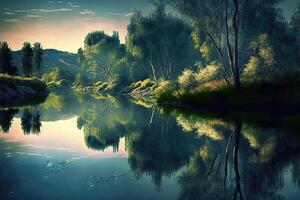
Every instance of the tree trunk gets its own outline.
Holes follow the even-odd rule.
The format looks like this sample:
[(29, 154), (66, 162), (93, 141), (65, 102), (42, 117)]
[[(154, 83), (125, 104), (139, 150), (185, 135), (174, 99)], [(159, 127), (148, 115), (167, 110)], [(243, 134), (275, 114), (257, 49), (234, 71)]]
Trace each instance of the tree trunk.
[(233, 0), (234, 12), (232, 22), (234, 34), (234, 59), (233, 57), (234, 65), (234, 84), (237, 89), (240, 89), (241, 85), (240, 80), (240, 71), (238, 61), (239, 51), (238, 53), (239, 43), (239, 0)]

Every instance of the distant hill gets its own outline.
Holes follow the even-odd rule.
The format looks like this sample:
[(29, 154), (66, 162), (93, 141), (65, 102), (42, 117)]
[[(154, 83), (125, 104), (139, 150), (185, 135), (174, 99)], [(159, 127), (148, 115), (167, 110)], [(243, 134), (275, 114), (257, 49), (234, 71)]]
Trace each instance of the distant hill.
[[(66, 52), (53, 49), (45, 49), (43, 52), (42, 69), (42, 73), (49, 73), (53, 68), (58, 67), (62, 69), (66, 72), (70, 73), (74, 76), (79, 70), (79, 66), (77, 62), (77, 55), (73, 53)], [(21, 61), (22, 57), (22, 53), (19, 49), (19, 51), (15, 51), (12, 53), (14, 60), (13, 58), (14, 65), (18, 67), (19, 74), (21, 71), (22, 73), (21, 65), (22, 67)]]

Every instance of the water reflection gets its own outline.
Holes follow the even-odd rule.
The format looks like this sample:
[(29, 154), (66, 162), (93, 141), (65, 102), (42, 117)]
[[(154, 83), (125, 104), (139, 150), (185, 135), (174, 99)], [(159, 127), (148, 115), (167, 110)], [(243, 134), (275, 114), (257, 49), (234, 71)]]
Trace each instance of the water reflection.
[(3, 109), (5, 110), (0, 110), (0, 124), (2, 132), (7, 133), (8, 133), (9, 130), (11, 126), (14, 115), (18, 113), (18, 109)]
[[(144, 177), (149, 177), (158, 194), (164, 194), (164, 185), (173, 185), (169, 182), (164, 183), (164, 179), (168, 178), (177, 184), (178, 199), (295, 199), (300, 193), (300, 137), (298, 130), (291, 131), (287, 129), (271, 126), (260, 127), (241, 120), (227, 120), (188, 113), (183, 113), (177, 110), (165, 114), (165, 110), (141, 99), (129, 100), (125, 98), (118, 98), (107, 95), (74, 93), (52, 93), (43, 104), (16, 108), (5, 108), (0, 111), (0, 125), (3, 133), (8, 133), (14, 117), (20, 119), (21, 128), (23, 133), (37, 135), (41, 138), (51, 130), (41, 129), (43, 123), (51, 122), (57, 125), (65, 120), (71, 120), (72, 124), (64, 124), (70, 128), (67, 137), (61, 135), (61, 139), (73, 141), (78, 132), (82, 134), (79, 139), (83, 141), (88, 151), (101, 152), (111, 148), (113, 153), (120, 153), (120, 147), (125, 149), (127, 153), (128, 166), (134, 178), (146, 185)], [(55, 144), (55, 140), (44, 138), (44, 143)], [(72, 167), (72, 161), (77, 159), (70, 159), (66, 161), (57, 161), (57, 163), (65, 162)], [(93, 182), (99, 182), (102, 176), (93, 176)], [(156, 192), (149, 190), (144, 195), (149, 195)], [(117, 174), (126, 174), (126, 178), (131, 179), (127, 173), (120, 172)], [(123, 185), (129, 189), (134, 186), (130, 185)], [(47, 161), (47, 165), (56, 162)], [(85, 163), (84, 159), (79, 162)], [(107, 177), (114, 177), (112, 174)]]

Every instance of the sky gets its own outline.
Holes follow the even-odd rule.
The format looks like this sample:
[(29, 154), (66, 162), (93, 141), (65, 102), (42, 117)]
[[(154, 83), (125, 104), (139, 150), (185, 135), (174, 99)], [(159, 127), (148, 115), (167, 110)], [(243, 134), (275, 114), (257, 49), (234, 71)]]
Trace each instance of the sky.
[[(9, 43), (11, 49), (16, 50), (20, 49), (24, 42), (41, 42), (44, 48), (52, 48), (72, 52), (76, 52), (78, 48), (83, 46), (83, 42), (84, 38), (89, 32), (97, 30), (103, 30), (110, 35), (114, 30), (119, 31), (121, 42), (124, 42), (127, 31), (127, 26), (129, 23), (130, 17), (135, 9), (141, 10), (145, 15), (149, 14), (153, 8), (152, 4), (147, 0), (0, 0), (0, 41), (5, 41)], [(284, 11), (284, 16), (288, 17), (296, 7), (298, 0), (283, 0), (281, 6)]]

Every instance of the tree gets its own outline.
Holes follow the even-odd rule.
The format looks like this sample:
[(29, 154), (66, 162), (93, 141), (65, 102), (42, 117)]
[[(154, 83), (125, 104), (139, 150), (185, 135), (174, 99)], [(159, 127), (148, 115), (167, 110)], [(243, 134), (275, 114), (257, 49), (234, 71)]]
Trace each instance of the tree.
[[(298, 5), (294, 13), (292, 14), (290, 22), (291, 30), (291, 32), (295, 35), (297, 42), (298, 49), (300, 49), (300, 0), (298, 4)], [(300, 56), (300, 54), (298, 54), (298, 59)], [(298, 64), (300, 61), (300, 59), (297, 60), (299, 61)]]
[(81, 48), (79, 48), (77, 52), (77, 57), (78, 61), (77, 59), (79, 65), (81, 66), (85, 58), (83, 49)]
[(17, 71), (17, 68), (12, 65), (12, 59), (11, 50), (6, 42), (0, 42), (0, 73), (6, 73), (12, 75), (16, 75)]
[(33, 58), (32, 56), (33, 69), (34, 73), (39, 76), (41, 68), (41, 64), (42, 60), (43, 50), (41, 44), (41, 43), (36, 42), (35, 44), (34, 42), (33, 49)]
[(130, 55), (140, 60), (141, 61), (136, 63), (139, 67), (143, 67), (143, 69), (151, 79), (157, 82), (161, 79), (166, 79), (168, 80), (176, 78), (180, 74), (182, 70), (188, 66), (193, 66), (196, 58), (196, 53), (191, 35), (192, 29), (180, 19), (167, 14), (166, 11), (164, 1), (155, 2), (156, 10), (148, 16), (144, 17), (140, 11), (135, 11), (134, 15), (131, 17), (131, 21), (128, 27), (128, 34), (126, 40), (126, 48)]
[(265, 80), (270, 81), (274, 79), (275, 77), (276, 70), (274, 66), (274, 52), (270, 45), (269, 44), (269, 38), (267, 34), (262, 34), (259, 36), (250, 43), (250, 47), (253, 51), (254, 52), (252, 56), (250, 58), (248, 63), (246, 64), (242, 75), (244, 79), (249, 80), (254, 80), (258, 81)]
[[(276, 67), (289, 66), (295, 66), (297, 63), (297, 49), (294, 40), (287, 27), (278, 5), (281, 0), (270, 0), (268, 1), (254, 0), (175, 0), (170, 2), (182, 15), (186, 17), (193, 28), (193, 36), (196, 46), (205, 57), (207, 62), (218, 61), (222, 66), (223, 78), (229, 83), (239, 87), (240, 77), (240, 73), (249, 60), (252, 55), (252, 51), (249, 47), (250, 43), (262, 34), (268, 34), (270, 45), (274, 51)], [(291, 59), (284, 59), (288, 57)]]
[(300, 0), (298, 4), (298, 5), (291, 17), (290, 24), (292, 31), (297, 34), (298, 40), (300, 37)]
[[(115, 76), (114, 71), (114, 67), (118, 61), (125, 56), (126, 49), (124, 45), (120, 44), (119, 36), (118, 32), (114, 31), (112, 36), (107, 35), (102, 31), (94, 31), (96, 32), (89, 33), (86, 37), (84, 42), (85, 46), (84, 51), (85, 59), (83, 64), (86, 70), (90, 72), (93, 76), (95, 78), (109, 82), (113, 81)], [(102, 73), (97, 73), (100, 71)]]
[[(173, 4), (179, 12), (188, 18), (194, 29), (194, 38), (202, 40), (197, 42), (200, 50), (203, 54), (209, 48), (213, 48), (222, 67), (224, 73), (224, 77), (227, 83), (232, 83), (236, 88), (240, 88), (240, 76), (239, 53), (239, 45), (240, 11), (239, 0), (219, 0), (174, 0)], [(207, 58), (210, 55), (206, 55)]]
[(26, 42), (23, 45), (22, 51), (23, 55), (22, 58), (22, 62), (23, 72), (25, 76), (29, 77), (32, 73), (32, 63), (33, 51), (31, 47), (30, 43)]

